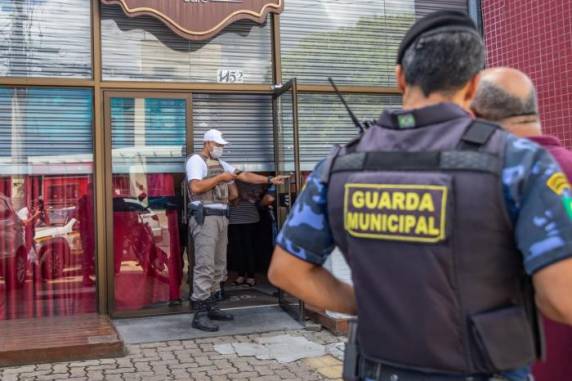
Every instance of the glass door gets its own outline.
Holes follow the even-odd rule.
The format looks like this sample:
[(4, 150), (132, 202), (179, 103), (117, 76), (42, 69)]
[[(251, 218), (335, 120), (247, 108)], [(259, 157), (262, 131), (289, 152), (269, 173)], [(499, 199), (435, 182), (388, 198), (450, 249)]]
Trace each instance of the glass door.
[[(291, 175), (290, 180), (285, 184), (278, 187), (278, 201), (277, 216), (278, 228), (282, 226), (302, 186), (302, 177), (300, 165), (297, 95), (297, 83), (295, 78), (282, 85), (276, 86), (273, 97), (276, 175)], [(303, 302), (280, 289), (279, 294), (279, 303), (281, 307), (299, 321), (304, 321), (304, 306)]]
[(110, 275), (108, 303), (114, 316), (126, 316), (176, 312), (180, 307), (182, 300), (183, 273), (184, 229), (182, 222), (182, 210), (181, 185), (184, 179), (184, 167), (187, 150), (192, 148), (189, 137), (191, 129), (191, 94), (125, 92), (105, 92), (105, 105), (108, 163), (107, 187), (113, 216), (106, 219), (113, 228), (108, 228), (108, 271)]

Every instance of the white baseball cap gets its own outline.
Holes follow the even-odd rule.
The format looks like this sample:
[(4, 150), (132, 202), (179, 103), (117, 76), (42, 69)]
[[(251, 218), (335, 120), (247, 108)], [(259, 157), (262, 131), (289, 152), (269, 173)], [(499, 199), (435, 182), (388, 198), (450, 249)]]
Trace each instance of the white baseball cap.
[(230, 143), (223, 139), (222, 134), (219, 130), (213, 129), (212, 129), (205, 132), (203, 140), (205, 142), (214, 142), (218, 144), (225, 145), (229, 144)]

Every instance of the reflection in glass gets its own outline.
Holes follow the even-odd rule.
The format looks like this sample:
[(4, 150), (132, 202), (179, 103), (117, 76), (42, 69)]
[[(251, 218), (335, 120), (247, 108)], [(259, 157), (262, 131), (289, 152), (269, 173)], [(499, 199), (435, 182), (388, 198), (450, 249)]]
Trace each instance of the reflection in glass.
[(185, 157), (186, 99), (138, 98), (127, 98), (113, 97), (111, 101), (112, 155), (113, 180), (114, 271), (115, 277), (115, 311), (135, 310), (159, 305), (163, 303), (180, 301), (183, 264), (180, 226), (182, 205), (180, 195), (180, 184), (183, 179)]
[(278, 174), (287, 174), (295, 170), (295, 161), (294, 152), (295, 146), (294, 133), (293, 94), (291, 90), (284, 93), (277, 98), (275, 102), (276, 118), (277, 159), (279, 163), (278, 168)]
[[(311, 171), (319, 161), (326, 157), (334, 144), (346, 144), (358, 136), (358, 130), (354, 125), (348, 113), (335, 94), (300, 94), (298, 98), (300, 135), (300, 150), (302, 171)], [(401, 95), (354, 95), (343, 95), (360, 121), (376, 121), (385, 109), (401, 107)]]
[(15, 88), (0, 88), (0, 319), (28, 318), (96, 312), (94, 222), (92, 179), (92, 94), (90, 90), (38, 88), (19, 89)]
[(318, 0), (287, 0), (285, 4), (285, 10), (281, 17), (281, 41), (283, 74), (284, 78), (298, 78), (299, 83), (314, 83), (327, 84), (327, 76), (335, 77), (337, 83), (343, 85), (396, 86), (394, 75), (396, 53), (402, 37), (417, 18), (439, 9), (455, 9), (467, 12), (467, 0), (438, 1), (434, 0), (363, 0), (350, 2), (346, 1)]
[(272, 114), (272, 98), (267, 95), (219, 94), (193, 94), (193, 126), (194, 148), (200, 148), (203, 144), (202, 139), (206, 131), (213, 128), (221, 130), (226, 138), (231, 143), (225, 148), (224, 160), (232, 164), (239, 169), (249, 171), (274, 171), (274, 162)]
[(0, 76), (19, 77), (58, 77), (91, 78), (91, 2), (84, 0), (1, 0), (0, 5)]
[(233, 23), (218, 35), (206, 41), (191, 41), (176, 34), (162, 22), (150, 16), (128, 17), (119, 6), (102, 6), (102, 34), (103, 76), (106, 80), (164, 81), (227, 83), (272, 83), (271, 22), (266, 22), (263, 26), (248, 20)]

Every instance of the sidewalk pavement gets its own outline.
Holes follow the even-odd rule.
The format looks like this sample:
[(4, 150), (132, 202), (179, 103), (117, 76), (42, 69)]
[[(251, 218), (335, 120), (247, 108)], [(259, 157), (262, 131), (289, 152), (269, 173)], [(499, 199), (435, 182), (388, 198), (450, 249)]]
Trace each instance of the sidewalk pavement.
[(139, 380), (152, 381), (183, 380), (210, 381), (235, 380), (280, 381), (341, 380), (341, 362), (338, 354), (298, 360), (290, 363), (281, 363), (276, 360), (261, 360), (251, 356), (246, 357), (235, 354), (221, 354), (214, 349), (221, 344), (256, 343), (262, 338), (268, 338), (282, 335), (301, 336), (316, 344), (329, 345), (341, 342), (341, 338), (336, 337), (326, 331), (314, 332), (297, 330), (248, 335), (239, 335), (189, 340), (178, 340), (132, 345), (128, 345), (128, 355), (122, 358), (112, 359), (104, 359), (76, 362), (33, 365), (0, 369), (0, 381), (34, 381), (49, 380), (122, 381)]

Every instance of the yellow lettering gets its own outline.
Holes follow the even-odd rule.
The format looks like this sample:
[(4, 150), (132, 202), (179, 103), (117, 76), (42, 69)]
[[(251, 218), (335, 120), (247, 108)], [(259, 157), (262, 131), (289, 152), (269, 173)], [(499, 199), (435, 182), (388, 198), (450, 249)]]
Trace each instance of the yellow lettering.
[(365, 204), (364, 197), (364, 192), (362, 191), (355, 191), (353, 194), (352, 201), (352, 205), (356, 208), (363, 208)]
[(406, 198), (406, 210), (411, 211), (417, 210), (419, 206), (420, 199), (418, 194), (414, 192), (408, 192)]
[(379, 193), (377, 192), (366, 192), (366, 207), (371, 210), (371, 209), (375, 209), (377, 205), (379, 197)]
[(415, 216), (409, 215), (406, 216), (405, 229), (405, 233), (410, 233), (412, 229), (415, 225), (416, 224), (416, 220)]
[(369, 220), (370, 214), (364, 213), (360, 213), (359, 218), (359, 229), (362, 231), (368, 231), (369, 229)]
[(390, 194), (387, 192), (383, 192), (381, 195), (380, 201), (378, 207), (380, 209), (392, 209), (392, 206)]
[(421, 200), (418, 211), (425, 211), (434, 212), (435, 208), (433, 203), (433, 199), (430, 193), (424, 193)]
[(416, 228), (415, 233), (419, 235), (424, 234), (422, 235), (427, 235), (428, 231), (427, 230), (427, 222), (425, 218), (426, 217), (420, 216), (417, 221), (417, 225)]
[(404, 233), (405, 215), (399, 215), (399, 233)]
[(405, 194), (401, 192), (394, 192), (393, 197), (393, 209), (396, 210), (404, 210), (405, 208)]
[(381, 231), (381, 221), (382, 215), (380, 214), (372, 214), (370, 220), (371, 230), (376, 231)]
[(381, 231), (386, 232), (387, 230), (387, 217), (389, 217), (385, 214), (382, 214), (382, 224)]
[[(359, 237), (401, 241), (424, 242), (439, 242), (445, 235), (443, 222), (446, 217), (444, 207), (441, 203), (441, 198), (446, 199), (447, 193), (446, 187), (433, 187), (413, 184), (409, 185), (373, 185), (349, 184), (347, 196), (347, 203), (344, 217), (345, 229), (353, 236)], [(442, 196), (437, 196), (438, 190)]]
[(351, 213), (351, 212), (346, 214), (346, 229), (351, 230), (355, 230), (359, 228), (358, 219), (359, 213)]
[(398, 216), (396, 215), (389, 215), (388, 218), (388, 231), (394, 233), (398, 231), (399, 230), (398, 221)]
[(436, 228), (435, 223), (435, 218), (433, 217), (429, 217), (429, 234), (433, 236), (439, 236), (440, 234), (440, 232), (438, 228)]

